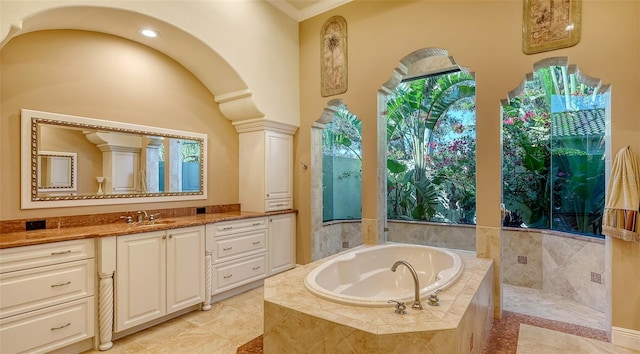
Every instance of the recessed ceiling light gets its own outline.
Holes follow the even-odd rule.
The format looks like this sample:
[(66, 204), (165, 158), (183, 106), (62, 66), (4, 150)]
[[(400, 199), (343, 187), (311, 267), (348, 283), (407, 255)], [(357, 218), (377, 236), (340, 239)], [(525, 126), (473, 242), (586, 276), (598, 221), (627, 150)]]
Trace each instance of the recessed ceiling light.
[(159, 36), (159, 33), (156, 31), (152, 29), (144, 28), (146, 29), (141, 29), (140, 28), (139, 33), (146, 37), (151, 38), (155, 38)]

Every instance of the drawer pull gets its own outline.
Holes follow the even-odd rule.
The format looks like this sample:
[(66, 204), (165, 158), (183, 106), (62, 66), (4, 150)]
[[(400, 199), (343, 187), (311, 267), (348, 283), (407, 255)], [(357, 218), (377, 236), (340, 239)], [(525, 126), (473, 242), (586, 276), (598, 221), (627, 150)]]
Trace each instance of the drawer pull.
[(259, 222), (255, 222), (257, 223), (253, 223), (252, 226), (258, 226), (262, 224)]
[(275, 206), (284, 206), (288, 204), (285, 203), (277, 203), (279, 204), (275, 204)]
[(255, 241), (251, 243), (254, 245), (256, 245), (261, 243), (261, 241)]
[(226, 247), (228, 248), (223, 248), (223, 251), (227, 251), (232, 249), (234, 247)]
[(67, 324), (57, 327), (53, 327), (52, 326), (51, 331), (59, 330), (67, 327), (71, 325), (71, 323), (67, 323)]
[(223, 227), (223, 230), (230, 230), (234, 227), (232, 226), (228, 226), (230, 227)]
[(55, 284), (51, 285), (52, 288), (57, 287), (59, 287), (71, 284), (71, 281), (69, 281), (65, 283)]
[(228, 278), (232, 277), (232, 274), (228, 275), (222, 277), (225, 279), (229, 279)]
[(54, 255), (60, 255), (64, 254), (71, 253), (71, 250), (65, 250), (67, 251), (53, 252), (51, 253), (52, 257)]
[(260, 266), (256, 266), (251, 268), (254, 270), (257, 270), (261, 268)]

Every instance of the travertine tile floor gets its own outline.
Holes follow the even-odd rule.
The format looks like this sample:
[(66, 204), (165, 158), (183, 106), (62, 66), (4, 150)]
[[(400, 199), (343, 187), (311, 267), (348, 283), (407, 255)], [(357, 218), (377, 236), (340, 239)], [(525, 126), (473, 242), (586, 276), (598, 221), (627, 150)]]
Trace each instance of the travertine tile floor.
[[(263, 288), (257, 288), (214, 304), (210, 312), (195, 311), (175, 319), (115, 341), (112, 349), (101, 353), (109, 354), (132, 353), (206, 353), (235, 354), (238, 347), (263, 333)], [(572, 335), (521, 323), (516, 353), (526, 354), (531, 353), (633, 353), (609, 343)], [(505, 310), (524, 313), (528, 315), (547, 318), (553, 316), (551, 319), (586, 325), (584, 321), (590, 316), (597, 315), (578, 306), (579, 311), (574, 311), (572, 303), (540, 292), (532, 292), (528, 289), (507, 286), (503, 288)], [(603, 329), (604, 316), (591, 322), (587, 326)], [(97, 354), (102, 352), (96, 351), (89, 351), (84, 354)], [(557, 301), (551, 304), (546, 301)]]
[(605, 330), (605, 314), (589, 307), (568, 300), (560, 296), (539, 290), (503, 284), (503, 310), (558, 321), (574, 324), (601, 330)]
[(235, 354), (238, 347), (263, 333), (263, 288), (260, 287), (213, 304), (210, 311), (194, 311), (161, 324), (133, 334), (115, 341), (113, 348), (105, 352), (95, 351), (89, 351), (84, 353), (98, 354), (145, 353), (169, 353), (173, 354), (190, 353)]

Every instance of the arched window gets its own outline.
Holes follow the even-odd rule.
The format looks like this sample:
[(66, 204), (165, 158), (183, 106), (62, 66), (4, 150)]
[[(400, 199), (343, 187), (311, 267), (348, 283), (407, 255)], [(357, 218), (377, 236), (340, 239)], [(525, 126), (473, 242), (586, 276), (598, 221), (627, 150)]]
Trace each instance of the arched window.
[(402, 82), (387, 96), (387, 219), (406, 219), (461, 224), (475, 224), (476, 189), (475, 158), (476, 145), (475, 122), (475, 79), (469, 72), (459, 71), (451, 73), (437, 73)]
[(593, 236), (600, 236), (605, 193), (605, 145), (607, 113), (609, 100), (608, 87), (601, 87), (600, 81), (581, 74), (575, 66), (568, 66), (558, 57), (539, 64), (533, 74), (502, 104), (503, 152), (503, 201), (506, 212), (504, 226), (540, 228), (578, 233)]
[(323, 175), (322, 179), (323, 191), (323, 221), (354, 219), (362, 219), (362, 150), (361, 123), (355, 115), (343, 104), (337, 108), (331, 122), (327, 124), (322, 133), (322, 142), (323, 158), (322, 165)]

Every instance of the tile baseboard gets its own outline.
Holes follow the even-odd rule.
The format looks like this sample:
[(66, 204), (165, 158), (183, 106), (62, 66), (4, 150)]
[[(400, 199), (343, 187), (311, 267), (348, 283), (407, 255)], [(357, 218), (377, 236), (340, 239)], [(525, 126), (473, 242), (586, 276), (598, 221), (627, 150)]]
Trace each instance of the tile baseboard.
[(611, 342), (617, 346), (631, 349), (640, 351), (640, 331), (634, 330), (618, 327), (612, 327)]

